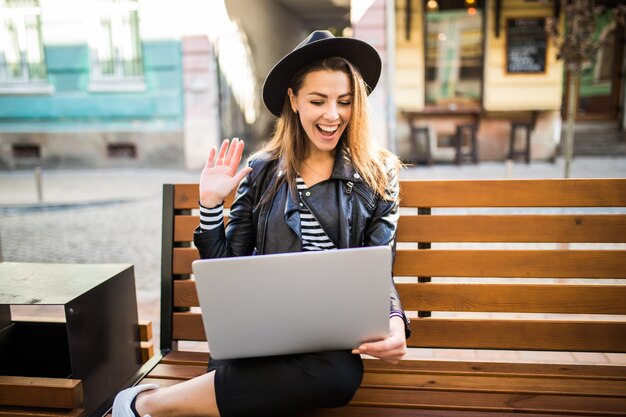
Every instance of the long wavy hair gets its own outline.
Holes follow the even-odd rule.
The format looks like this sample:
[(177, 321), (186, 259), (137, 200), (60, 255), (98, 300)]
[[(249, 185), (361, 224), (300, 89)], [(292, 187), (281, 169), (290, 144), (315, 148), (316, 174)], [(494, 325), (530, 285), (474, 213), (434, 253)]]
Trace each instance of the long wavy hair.
[[(350, 119), (335, 152), (342, 152), (341, 145), (346, 149), (353, 164), (364, 181), (382, 198), (387, 198), (389, 181), (388, 169), (393, 168), (400, 168), (400, 160), (392, 153), (379, 146), (374, 139), (370, 129), (367, 102), (367, 86), (357, 69), (348, 61), (340, 57), (329, 57), (312, 63), (300, 69), (291, 80), (290, 87), (296, 96), (302, 87), (306, 75), (315, 71), (340, 71), (348, 75), (352, 90), (352, 106)], [(295, 193), (297, 176), (300, 163), (305, 159), (307, 146), (309, 140), (300, 121), (299, 115), (292, 111), (288, 95), (285, 92), (285, 98), (281, 115), (276, 121), (273, 137), (257, 154), (263, 154), (279, 161), (279, 167), (284, 173), (276, 184), (276, 190), (282, 181), (287, 181), (290, 189)]]

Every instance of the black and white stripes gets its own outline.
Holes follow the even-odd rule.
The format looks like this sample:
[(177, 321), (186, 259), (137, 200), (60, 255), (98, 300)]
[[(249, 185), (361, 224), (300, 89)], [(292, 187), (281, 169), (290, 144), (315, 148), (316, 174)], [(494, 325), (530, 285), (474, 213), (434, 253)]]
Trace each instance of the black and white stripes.
[(206, 230), (210, 230), (214, 229), (218, 227), (223, 227), (223, 204), (221, 204), (212, 208), (207, 208), (201, 205), (200, 206), (200, 225), (201, 229)]
[[(304, 204), (300, 204), (300, 209), (302, 244), (303, 251), (317, 251), (322, 250), (335, 249), (335, 246), (322, 228), (318, 221), (310, 211)], [(297, 188), (300, 195), (308, 188), (302, 179), (299, 175), (296, 180)]]

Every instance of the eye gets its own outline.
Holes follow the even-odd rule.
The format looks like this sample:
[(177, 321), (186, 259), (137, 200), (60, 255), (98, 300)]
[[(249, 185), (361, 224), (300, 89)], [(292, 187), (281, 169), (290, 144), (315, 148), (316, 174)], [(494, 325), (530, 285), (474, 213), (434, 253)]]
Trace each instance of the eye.
[(353, 103), (349, 100), (347, 101), (339, 101), (339, 104), (343, 106), (349, 106)]
[(320, 106), (324, 104), (324, 102), (320, 100), (314, 100), (310, 102), (312, 104), (316, 106)]

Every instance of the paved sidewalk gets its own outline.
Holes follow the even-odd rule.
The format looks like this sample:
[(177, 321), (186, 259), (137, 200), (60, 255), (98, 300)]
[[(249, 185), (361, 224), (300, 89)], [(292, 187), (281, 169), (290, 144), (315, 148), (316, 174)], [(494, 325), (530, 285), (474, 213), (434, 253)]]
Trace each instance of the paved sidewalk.
[[(199, 172), (159, 170), (117, 169), (113, 170), (63, 170), (43, 172), (43, 204), (38, 204), (33, 171), (0, 172), (0, 253), (5, 261), (30, 262), (107, 263), (134, 263), (140, 318), (152, 320), (156, 341), (159, 335), (161, 229), (161, 196), (163, 183), (197, 183)], [(488, 179), (511, 178), (562, 178), (563, 166), (561, 159), (556, 164), (534, 162), (530, 165), (484, 162), (478, 165), (444, 165), (409, 167), (400, 174), (402, 179)], [(563, 361), (581, 363), (626, 364), (626, 355), (584, 354), (543, 354), (528, 352), (497, 352), (413, 349), (409, 357), (443, 359), (452, 357), (470, 360), (515, 360), (541, 362)], [(587, 178), (626, 178), (626, 158), (580, 158), (573, 161), (572, 177)], [(29, 316), (32, 310), (22, 310), (18, 312)]]

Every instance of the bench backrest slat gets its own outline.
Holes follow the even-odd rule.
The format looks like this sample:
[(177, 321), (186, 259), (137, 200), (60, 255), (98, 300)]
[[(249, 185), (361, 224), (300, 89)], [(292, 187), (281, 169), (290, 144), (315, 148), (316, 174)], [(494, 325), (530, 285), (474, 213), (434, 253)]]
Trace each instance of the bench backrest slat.
[(405, 207), (559, 207), (626, 207), (626, 192), (623, 179), (608, 179), (604, 180), (590, 179), (572, 179), (564, 180), (555, 179), (551, 180), (451, 180), (429, 181), (402, 181), (401, 205)]
[[(405, 309), (415, 311), (478, 312), (507, 313), (589, 314), (616, 315), (626, 315), (626, 286), (603, 285), (535, 284), (485, 284), (463, 283), (432, 283), (399, 283), (397, 287)], [(194, 285), (179, 291), (179, 303), (183, 304), (198, 303)], [(583, 299), (587, 301), (583, 304), (579, 303)]]
[[(394, 274), (406, 311), (420, 311), (420, 318), (411, 319), (415, 336), (408, 341), (412, 347), (626, 352), (626, 198), (626, 179), (605, 180), (503, 180), (469, 181), (403, 181), (397, 252)], [(194, 282), (191, 278), (191, 262), (199, 257), (193, 245), (193, 231), (197, 225), (198, 184), (164, 185), (164, 238), (170, 245), (163, 250), (163, 293), (167, 295), (163, 305), (162, 331), (166, 349), (170, 348), (169, 342), (180, 340), (206, 340), (200, 313), (189, 309), (199, 306)], [(226, 208), (232, 203), (232, 195), (227, 199)]]
[(408, 249), (397, 251), (394, 267), (394, 275), (399, 276), (460, 277), (474, 277), (531, 278), (626, 278), (626, 251), (614, 250), (441, 250), (434, 249), (430, 250)]

